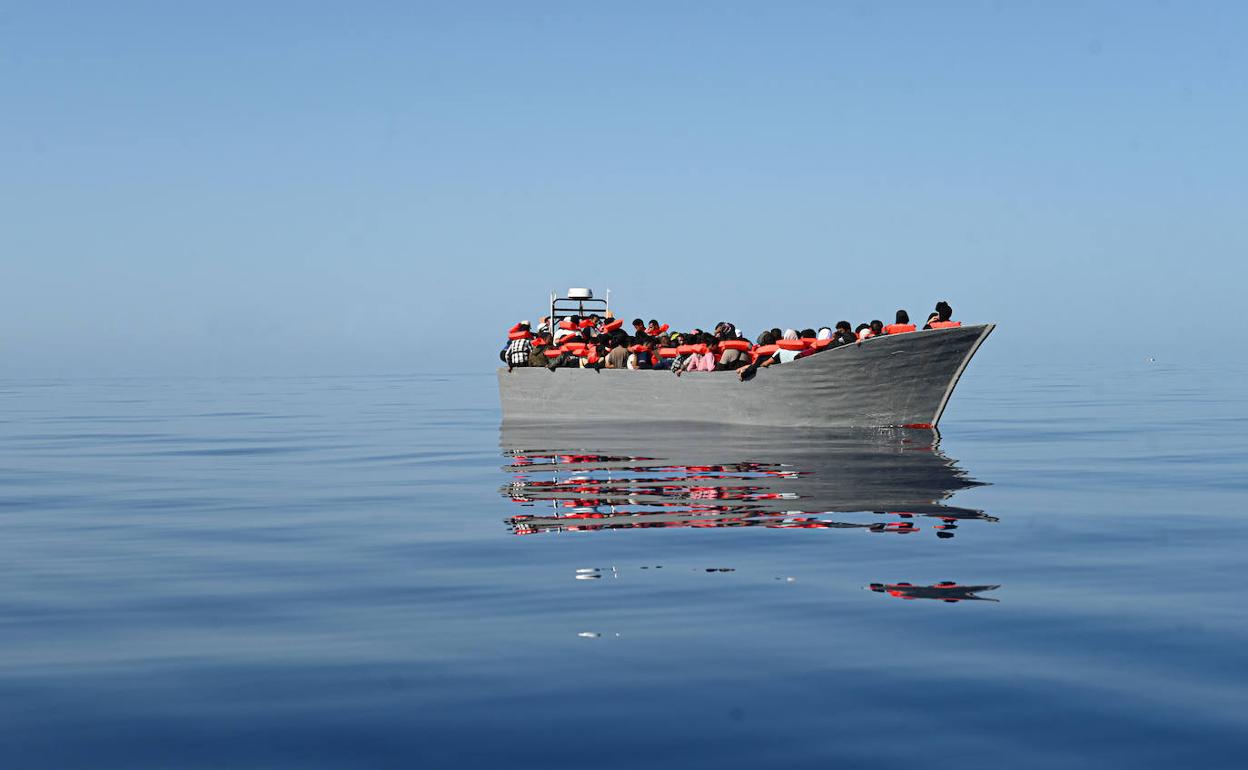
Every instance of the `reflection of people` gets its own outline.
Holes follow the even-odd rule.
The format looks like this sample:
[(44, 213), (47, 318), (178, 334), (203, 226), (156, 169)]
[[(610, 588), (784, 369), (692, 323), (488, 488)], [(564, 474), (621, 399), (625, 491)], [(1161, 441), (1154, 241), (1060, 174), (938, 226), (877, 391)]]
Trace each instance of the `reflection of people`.
[(929, 586), (916, 586), (907, 582), (902, 582), (893, 584), (871, 583), (867, 588), (878, 593), (886, 593), (892, 596), (904, 599), (931, 599), (952, 603), (975, 600), (996, 602), (996, 599), (981, 597), (976, 594), (998, 589), (1001, 585), (960, 585), (951, 581), (943, 581)]

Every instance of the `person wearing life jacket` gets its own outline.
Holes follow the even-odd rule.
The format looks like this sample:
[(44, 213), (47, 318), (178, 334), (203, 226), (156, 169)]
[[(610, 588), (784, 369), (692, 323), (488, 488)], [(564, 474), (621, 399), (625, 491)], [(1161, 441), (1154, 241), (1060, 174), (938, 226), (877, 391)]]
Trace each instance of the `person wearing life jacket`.
[(523, 321), (512, 328), (513, 332), (509, 333), (510, 341), (506, 353), (506, 361), (509, 373), (514, 367), (529, 367), (530, 354), (532, 349), (530, 329), (528, 321)]
[(871, 337), (874, 336), (869, 324), (862, 323), (855, 328), (855, 337), (857, 341), (862, 341)]
[(883, 329), (884, 333), (889, 335), (898, 334), (916, 331), (916, 326), (910, 323), (908, 313), (903, 309), (899, 309), (896, 314), (896, 321), (892, 324), (887, 325)]
[(655, 343), (645, 334), (643, 329), (633, 338), (627, 348), (629, 352), (626, 363), (626, 369), (633, 370), (652, 369), (653, 365), (650, 353)]
[(706, 352), (693, 352), (688, 355), (679, 368), (674, 367), (675, 372), (678, 377), (685, 372), (715, 372), (716, 363), (714, 354), (708, 349), (715, 344), (715, 337), (705, 333), (700, 334), (690, 335), (692, 345), (705, 347)]
[(555, 329), (554, 336), (554, 340), (556, 344), (560, 344), (564, 338), (570, 335), (578, 334), (580, 330), (580, 317), (576, 315), (572, 315), (563, 318), (558, 323)]
[(815, 335), (816, 342), (814, 346), (800, 352), (797, 358), (805, 358), (820, 352), (832, 346), (833, 338), (833, 333), (831, 328), (825, 326), (820, 328)]
[(716, 327), (721, 329), (720, 333), (716, 335), (716, 340), (721, 344), (721, 352), (715, 366), (715, 371), (727, 371), (739, 369), (750, 364), (752, 358), (749, 352), (749, 342), (737, 337), (735, 328), (730, 324), (722, 324)]
[(546, 351), (550, 349), (549, 336), (539, 333), (533, 338), (530, 352), (528, 365), (531, 367), (545, 367), (549, 365), (550, 360), (546, 355)]
[(952, 308), (947, 302), (943, 300), (937, 303), (935, 311), (936, 320), (930, 319), (923, 329), (932, 329), (953, 328), (961, 326), (961, 322), (951, 321), (952, 312)]
[(884, 332), (883, 322), (877, 319), (870, 322), (869, 327), (871, 330), (873, 336), (882, 336)]
[(778, 351), (775, 346), (777, 338), (768, 330), (761, 333), (758, 338), (758, 347), (772, 350), (773, 352), (759, 355), (753, 362), (737, 370), (739, 380), (744, 381), (754, 375), (758, 369), (772, 365), (775, 361), (775, 355)]

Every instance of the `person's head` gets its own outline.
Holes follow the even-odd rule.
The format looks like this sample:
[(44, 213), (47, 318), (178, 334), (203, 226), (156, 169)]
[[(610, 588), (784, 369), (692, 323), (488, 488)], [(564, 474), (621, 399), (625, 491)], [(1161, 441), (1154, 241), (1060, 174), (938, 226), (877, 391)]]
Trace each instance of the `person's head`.
[(866, 329), (870, 328), (869, 324), (862, 323), (855, 327), (854, 332), (859, 333)]
[(645, 325), (641, 318), (636, 318), (632, 320), (632, 325), (635, 330), (640, 331), (644, 329)]
[(517, 331), (530, 331), (530, 325), (527, 320), (520, 322), (517, 326)]
[(804, 339), (810, 339), (815, 338), (817, 333), (813, 328), (808, 328), (801, 331), (799, 336)]
[(783, 334), (782, 330), (777, 327), (773, 327), (770, 331), (773, 337), (773, 340), (777, 340), (782, 338)]
[(776, 338), (771, 331), (764, 331), (760, 336), (758, 342), (759, 345), (772, 345), (776, 343)]
[(852, 328), (850, 323), (848, 321), (842, 320), (835, 325), (835, 329), (839, 331), (849, 332)]
[(792, 329), (786, 329), (783, 333), (782, 339), (787, 340), (794, 340), (798, 339), (798, 334), (796, 330)]
[(947, 302), (942, 300), (936, 304), (936, 312), (940, 321), (948, 321), (952, 315), (952, 308)]
[(648, 323), (647, 328), (652, 328), (656, 329), (660, 326), (656, 319), (651, 319)]
[(832, 330), (826, 326), (819, 329), (817, 333), (816, 338), (820, 340), (829, 340), (832, 336)]
[(939, 320), (939, 314), (934, 312), (929, 315), (926, 323), (930, 325), (930, 324)]
[(903, 309), (899, 309), (896, 313), (896, 318), (895, 323), (900, 324), (910, 324), (909, 317), (907, 311)]
[(878, 334), (882, 333), (883, 329), (882, 321), (878, 320), (871, 320), (869, 327), (873, 333)]

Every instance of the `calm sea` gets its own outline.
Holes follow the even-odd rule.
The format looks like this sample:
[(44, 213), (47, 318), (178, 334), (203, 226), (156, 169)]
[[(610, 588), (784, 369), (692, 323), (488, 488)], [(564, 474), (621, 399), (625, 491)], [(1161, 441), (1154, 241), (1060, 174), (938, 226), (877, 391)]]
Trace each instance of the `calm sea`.
[(858, 434), (646, 428), (591, 433), (500, 431), (494, 376), (0, 381), (0, 766), (7, 768), (423, 768), (1242, 767), (1248, 752), (1248, 605), (1240, 588), (1248, 545), (1248, 392), (1244, 370), (1200, 370), (1143, 362), (1100, 368), (1006, 367), (985, 350), (963, 380), (937, 435), (916, 431)]

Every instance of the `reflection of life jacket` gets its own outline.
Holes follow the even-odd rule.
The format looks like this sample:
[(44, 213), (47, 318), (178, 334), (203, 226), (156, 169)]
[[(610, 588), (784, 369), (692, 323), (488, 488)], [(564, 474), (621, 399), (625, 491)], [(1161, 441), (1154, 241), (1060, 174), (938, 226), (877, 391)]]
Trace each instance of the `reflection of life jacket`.
[(953, 328), (960, 327), (962, 322), (956, 321), (935, 321), (930, 324), (932, 329)]
[(916, 324), (904, 324), (894, 323), (884, 327), (884, 331), (888, 334), (897, 334), (917, 331), (916, 330)]

